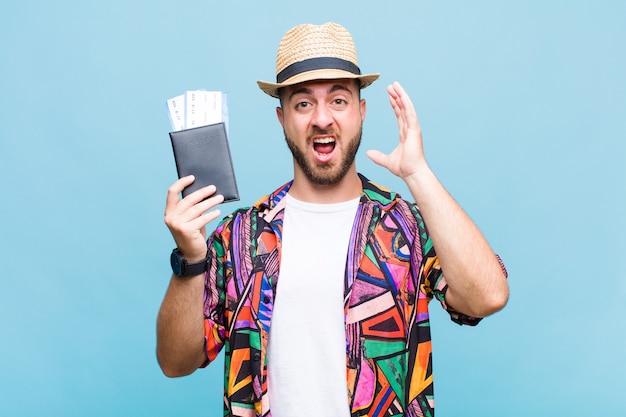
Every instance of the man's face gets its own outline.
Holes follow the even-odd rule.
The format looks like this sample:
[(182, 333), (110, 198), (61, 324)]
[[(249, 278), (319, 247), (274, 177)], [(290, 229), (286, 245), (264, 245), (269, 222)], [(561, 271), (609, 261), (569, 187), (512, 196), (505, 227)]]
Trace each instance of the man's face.
[(277, 108), (277, 115), (284, 131), (286, 141), (296, 162), (296, 178), (299, 170), (311, 183), (319, 185), (329, 185), (338, 183), (353, 165), (361, 139), (362, 125), (365, 115), (365, 101), (360, 99), (358, 81), (346, 79), (339, 80), (318, 80), (285, 87), (281, 93), (282, 107)]

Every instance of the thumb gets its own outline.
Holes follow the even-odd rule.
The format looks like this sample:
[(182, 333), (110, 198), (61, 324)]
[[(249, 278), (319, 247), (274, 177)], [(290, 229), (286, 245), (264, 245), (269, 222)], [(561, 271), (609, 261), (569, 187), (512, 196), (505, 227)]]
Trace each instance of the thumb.
[(381, 152), (377, 150), (367, 150), (366, 154), (372, 161), (378, 165), (385, 167), (386, 167), (386, 163), (388, 156)]

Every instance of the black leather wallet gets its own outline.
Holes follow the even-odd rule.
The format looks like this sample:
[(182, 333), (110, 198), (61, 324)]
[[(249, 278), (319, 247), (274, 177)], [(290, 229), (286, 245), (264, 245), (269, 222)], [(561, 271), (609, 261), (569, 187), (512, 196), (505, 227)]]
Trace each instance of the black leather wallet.
[(217, 189), (217, 194), (223, 194), (225, 202), (239, 200), (239, 194), (224, 123), (219, 123), (169, 133), (173, 149), (177, 171), (179, 178), (189, 175), (195, 175), (195, 181), (182, 191), (183, 197), (194, 191), (211, 184), (215, 185)]

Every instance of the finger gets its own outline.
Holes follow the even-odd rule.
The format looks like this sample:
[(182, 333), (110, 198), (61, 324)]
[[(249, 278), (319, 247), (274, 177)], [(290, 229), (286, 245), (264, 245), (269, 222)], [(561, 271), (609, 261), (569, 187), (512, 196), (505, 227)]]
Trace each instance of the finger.
[(397, 119), (397, 123), (400, 135), (401, 142), (402, 141), (404, 140), (404, 135), (406, 124), (406, 122), (402, 111), (397, 101), (393, 99), (390, 99), (391, 104)]
[(408, 109), (406, 101), (406, 93), (398, 82), (394, 82), (391, 87), (394, 92), (394, 100), (401, 118), (403, 122), (407, 123), (407, 111)]
[(181, 201), (181, 207), (184, 209), (195, 205), (207, 199), (215, 194), (217, 190), (215, 185), (208, 185), (197, 190), (191, 193), (184, 197)]
[(181, 217), (187, 217), (191, 220), (200, 216), (204, 213), (207, 212), (220, 204), (224, 202), (224, 196), (220, 194), (216, 194), (199, 202), (188, 208)]
[(376, 164), (381, 166), (386, 167), (386, 162), (388, 158), (389, 157), (385, 154), (377, 150), (368, 150), (367, 152), (366, 150), (366, 155)]
[(187, 256), (200, 257), (202, 253), (206, 250), (204, 243), (206, 240), (206, 225), (221, 215), (221, 211), (217, 209), (211, 210), (219, 204), (223, 202), (224, 198), (222, 195), (216, 195), (194, 205), (181, 213), (171, 213), (165, 216), (165, 222), (172, 234), (180, 250)]
[(193, 175), (189, 175), (181, 178), (175, 182), (169, 187), (166, 202), (166, 209), (173, 207), (179, 202), (180, 198), (180, 194), (184, 189), (195, 181), (195, 177)]
[(189, 196), (185, 197), (177, 207), (178, 208), (170, 213), (166, 213), (165, 220), (166, 224), (170, 224), (175, 227), (178, 225), (185, 225), (181, 227), (188, 228), (187, 223), (191, 223), (200, 217), (206, 212), (212, 209), (224, 201), (223, 195), (215, 195), (209, 198), (207, 198), (192, 205), (188, 205), (189, 201), (182, 201), (187, 199), (187, 197), (191, 197), (191, 193)]
[(400, 102), (398, 93), (395, 88), (393, 84), (387, 87), (387, 90), (390, 97), (390, 102), (397, 116), (399, 116), (398, 112), (400, 109), (399, 105), (401, 104)]
[(398, 96), (392, 85), (389, 85), (387, 89), (390, 96), (389, 101), (392, 108), (396, 117), (399, 130), (402, 134), (405, 122), (401, 109), (399, 105)]
[(200, 230), (203, 237), (206, 237), (206, 230), (205, 226), (209, 223), (220, 217), (221, 213), (220, 209), (216, 209), (207, 212), (189, 222), (190, 229), (191, 228), (195, 230)]
[(387, 90), (391, 97), (392, 97), (395, 99), (397, 99), (399, 95), (396, 86), (397, 83), (398, 85), (400, 84), (396, 81), (389, 85), (388, 84)]
[(393, 83), (393, 88), (396, 93), (398, 97), (398, 105), (401, 110), (403, 114), (403, 117), (407, 124), (409, 128), (414, 128), (419, 127), (419, 123), (415, 109), (413, 103), (408, 94), (400, 84), (398, 81)]
[[(212, 195), (216, 192), (216, 188), (213, 184), (208, 186), (204, 187), (197, 190), (180, 199), (177, 194), (173, 197), (168, 194), (168, 198), (171, 199), (169, 204), (167, 205), (165, 214), (178, 214), (184, 212)], [(182, 192), (181, 187), (174, 187), (173, 192), (177, 191)], [(185, 182), (186, 186), (190, 185)], [(170, 202), (175, 200), (175, 203)]]

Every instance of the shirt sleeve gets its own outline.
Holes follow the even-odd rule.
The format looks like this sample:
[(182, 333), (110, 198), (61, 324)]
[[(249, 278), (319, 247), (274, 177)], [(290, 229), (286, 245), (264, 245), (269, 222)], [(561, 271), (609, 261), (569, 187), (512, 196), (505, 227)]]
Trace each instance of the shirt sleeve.
[(228, 275), (227, 246), (223, 243), (228, 241), (228, 235), (226, 226), (223, 222), (215, 231), (207, 241), (209, 256), (207, 271), (205, 275), (204, 304), (204, 321), (205, 347), (208, 360), (203, 366), (207, 365), (217, 357), (223, 346), (226, 338), (225, 291), (225, 282)]
[[(446, 311), (450, 314), (451, 320), (461, 325), (469, 325), (473, 326), (478, 324), (482, 319), (466, 315), (455, 310), (447, 304), (445, 298), (448, 289), (448, 285), (440, 268), (434, 280), (433, 292), (434, 297), (438, 300)], [(508, 278), (508, 273), (504, 264), (500, 256), (496, 254), (497, 259), (505, 277)]]
[(421, 262), (420, 269), (422, 276), (420, 277), (424, 285), (424, 289), (428, 295), (438, 300), (444, 309), (449, 314), (452, 321), (460, 325), (465, 325), (476, 326), (483, 318), (469, 316), (457, 311), (446, 303), (446, 294), (448, 289), (448, 285), (442, 270), (440, 266), (438, 257), (420, 213), (417, 206), (413, 206), (413, 213), (417, 221), (418, 230), (421, 252)]
[(449, 314), (452, 321), (460, 325), (466, 325), (475, 326), (483, 319), (480, 318), (469, 316), (457, 311), (446, 303), (446, 294), (448, 289), (448, 285), (440, 268), (434, 281), (435, 285), (432, 289), (434, 297), (439, 301), (442, 306)]

